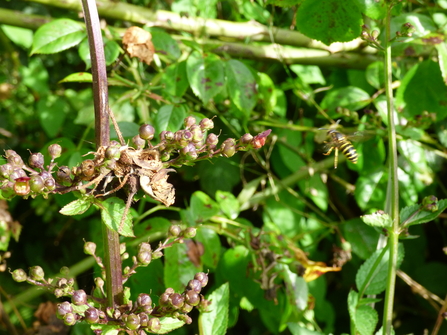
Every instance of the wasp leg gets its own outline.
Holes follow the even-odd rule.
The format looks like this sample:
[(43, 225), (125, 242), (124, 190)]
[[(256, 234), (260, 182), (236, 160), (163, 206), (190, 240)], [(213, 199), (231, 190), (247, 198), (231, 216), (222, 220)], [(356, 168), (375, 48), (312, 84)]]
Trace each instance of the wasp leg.
[(337, 169), (338, 161), (338, 148), (335, 148), (335, 154), (334, 165), (334, 169)]
[(326, 153), (322, 153), (325, 155), (330, 155), (334, 148), (335, 147), (331, 147)]

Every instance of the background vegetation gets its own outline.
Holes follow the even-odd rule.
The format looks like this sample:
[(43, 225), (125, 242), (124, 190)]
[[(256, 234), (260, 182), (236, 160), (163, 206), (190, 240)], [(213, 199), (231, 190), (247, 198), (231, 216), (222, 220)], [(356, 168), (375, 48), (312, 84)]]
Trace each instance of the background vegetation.
[[(164, 238), (171, 223), (198, 228), (196, 238), (166, 250), (165, 257), (138, 271), (129, 284), (134, 294), (151, 291), (154, 301), (168, 286), (179, 290), (197, 271), (209, 272), (210, 282), (204, 292), (206, 296), (228, 281), (229, 291), (228, 314), (224, 313), (217, 320), (229, 328), (227, 334), (251, 333), (336, 334), (353, 332), (348, 309), (348, 293), (358, 285), (357, 270), (375, 252), (382, 229), (365, 225), (359, 216), (386, 209), (389, 157), (383, 52), (388, 1), (334, 0), (276, 1), (156, 1), (136, 0), (108, 2), (97, 1), (103, 27), (109, 78), (109, 100), (126, 140), (133, 137), (142, 123), (152, 124), (157, 132), (180, 129), (186, 116), (214, 118), (215, 131), (222, 139), (273, 129), (267, 144), (260, 150), (181, 167), (168, 179), (176, 188), (176, 204), (167, 208), (147, 198), (140, 199), (132, 208), (135, 238), (123, 238), (132, 254), (140, 241), (156, 243)], [(43, 152), (54, 142), (65, 148), (58, 164), (75, 167), (87, 153), (95, 150), (94, 119), (91, 83), (85, 73), (90, 71), (88, 45), (79, 1), (19, 0), (5, 2), (0, 9), (1, 68), (0, 73), (0, 149), (13, 149), (25, 158), (29, 152)], [(392, 84), (395, 100), (400, 208), (413, 206), (429, 195), (445, 199), (447, 130), (446, 43), (447, 3), (441, 1), (397, 1), (391, 13), (391, 35), (401, 32), (392, 43)], [(92, 209), (73, 218), (59, 214), (59, 209), (77, 198), (72, 193), (25, 200), (16, 197), (7, 203), (13, 220), (2, 214), (0, 247), (4, 266), (0, 275), (3, 322), (0, 331), (8, 335), (11, 323), (19, 334), (50, 329), (57, 322), (49, 317), (54, 296), (13, 281), (7, 270), (41, 265), (47, 273), (56, 276), (62, 266), (69, 266), (79, 288), (91, 290), (96, 269), (82, 251), (84, 240), (101, 242), (100, 214)], [(439, 327), (445, 307), (447, 268), (444, 249), (447, 243), (445, 214), (441, 214), (434, 222), (410, 227), (403, 245), (405, 252), (396, 284), (393, 323), (396, 334), (431, 332), (441, 334), (447, 330)], [(360, 157), (356, 166), (340, 154), (338, 168), (334, 170), (334, 156), (324, 156), (325, 129), (339, 119), (344, 134), (358, 133), (353, 143)], [(135, 25), (151, 31), (155, 54), (150, 66), (124, 54), (121, 41), (125, 28)], [(196, 334), (200, 323), (196, 314), (193, 324), (174, 331), (178, 334)], [(88, 334), (88, 326), (79, 324), (60, 333)], [(380, 320), (384, 304), (381, 299), (374, 306)], [(370, 329), (359, 329), (360, 334), (372, 334), (376, 327), (373, 319)], [(47, 22), (56, 22), (47, 31), (37, 30)], [(60, 24), (70, 27), (70, 31), (60, 29)], [(45, 36), (57, 37), (51, 44)]]

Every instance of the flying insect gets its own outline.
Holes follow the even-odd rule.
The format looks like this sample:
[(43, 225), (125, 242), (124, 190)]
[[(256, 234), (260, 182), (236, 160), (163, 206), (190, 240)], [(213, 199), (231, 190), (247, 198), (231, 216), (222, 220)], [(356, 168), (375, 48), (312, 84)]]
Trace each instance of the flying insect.
[[(346, 157), (350, 161), (354, 164), (357, 164), (358, 160), (358, 154), (356, 150), (352, 144), (348, 139), (349, 136), (345, 135), (338, 131), (334, 129), (330, 129), (320, 128), (320, 130), (327, 130), (327, 136), (331, 139), (325, 142), (326, 144), (325, 148), (327, 149), (326, 153), (322, 153), (325, 155), (330, 155), (335, 148), (334, 170), (337, 168), (338, 160), (338, 151), (340, 150)], [(335, 126), (339, 124), (340, 120), (338, 120)]]

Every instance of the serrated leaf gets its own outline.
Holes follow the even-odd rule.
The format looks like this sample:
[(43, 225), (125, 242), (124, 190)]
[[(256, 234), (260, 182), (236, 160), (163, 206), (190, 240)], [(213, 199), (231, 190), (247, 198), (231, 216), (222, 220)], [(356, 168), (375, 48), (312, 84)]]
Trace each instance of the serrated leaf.
[(215, 197), (217, 202), (219, 205), (221, 210), (228, 218), (233, 220), (237, 218), (240, 212), (239, 203), (235, 196), (232, 193), (218, 190)]
[(387, 9), (387, 4), (385, 1), (369, 0), (356, 0), (354, 1), (359, 8), (362, 13), (371, 18), (375, 20), (383, 19), (386, 15)]
[(229, 296), (230, 292), (229, 283), (225, 283), (211, 293), (206, 299), (213, 302), (209, 307), (207, 313), (201, 313), (199, 319), (199, 324), (203, 335), (222, 335), (226, 334), (228, 325), (229, 315)]
[(188, 58), (187, 63), (187, 74), (190, 85), (195, 95), (197, 96), (206, 104), (220, 92), (224, 89), (225, 81), (225, 69), (224, 64), (218, 56), (212, 53), (202, 54), (195, 50)]
[(86, 37), (85, 28), (77, 22), (69, 19), (58, 19), (43, 25), (35, 32), (31, 54), (41, 53), (46, 54), (56, 53), (65, 50), (78, 44)]
[(446, 43), (439, 43), (441, 44), (436, 44), (435, 47), (438, 53), (438, 61), (443, 80), (446, 85), (447, 83), (447, 47)]
[(390, 217), (387, 213), (379, 213), (377, 212), (372, 214), (361, 216), (361, 218), (365, 224), (366, 224), (373, 227), (388, 228), (392, 227), (392, 221)]
[(356, 311), (356, 327), (358, 331), (361, 335), (372, 335), (375, 329), (378, 322), (378, 314), (376, 310), (369, 306), (364, 305), (358, 307)]
[(125, 209), (125, 204), (123, 200), (116, 197), (111, 197), (101, 202), (99, 206), (101, 209), (101, 215), (102, 221), (106, 224), (108, 228), (117, 232), (121, 235), (129, 237), (134, 237), (132, 226), (132, 216), (128, 212), (123, 222), (121, 222)]
[(350, 290), (347, 301), (348, 305), (348, 310), (351, 322), (351, 323), (355, 324), (356, 316), (356, 310), (358, 302), (358, 292), (354, 291), (355, 290)]
[[(379, 294), (385, 290), (386, 286), (386, 278), (388, 274), (388, 270), (389, 250), (386, 250), (383, 254), (383, 248), (373, 253), (360, 267), (356, 275), (356, 284), (359, 291), (364, 290), (362, 293), (365, 295), (372, 295)], [(400, 243), (398, 249), (397, 267), (399, 267), (403, 260), (404, 256), (404, 251), (403, 244)]]
[(347, 221), (345, 221), (342, 227), (345, 238), (350, 243), (352, 248), (352, 252), (364, 260), (368, 258), (376, 249), (378, 239), (380, 234), (373, 228), (367, 225), (363, 224), (359, 218), (358, 218)]
[(442, 199), (437, 202), (438, 209), (434, 212), (422, 210), (422, 205), (414, 205), (403, 208), (400, 213), (400, 217), (401, 223), (407, 227), (413, 225), (426, 223), (431, 221), (438, 217), (440, 214), (444, 212), (447, 207), (447, 199)]
[(184, 322), (177, 319), (178, 318), (165, 317), (161, 317), (160, 320), (161, 327), (159, 331), (153, 333), (160, 334), (166, 334), (170, 332), (183, 326)]
[(94, 199), (90, 197), (83, 197), (81, 198), (71, 202), (63, 207), (59, 212), (61, 214), (69, 216), (82, 214), (88, 210), (94, 201)]
[(170, 34), (169, 34), (164, 31), (157, 29), (150, 29), (152, 37), (152, 41), (154, 45), (156, 53), (167, 55), (170, 59), (176, 60), (180, 58), (181, 52), (179, 47), (178, 42), (173, 39)]
[(120, 331), (122, 327), (119, 325), (104, 325), (94, 324), (96, 325), (91, 325), (91, 328), (92, 330), (100, 332), (101, 335), (117, 335)]
[(299, 31), (309, 37), (323, 42), (328, 45), (335, 42), (347, 42), (357, 38), (360, 34), (363, 22), (361, 12), (353, 0), (305, 0), (298, 10), (296, 20)]
[(60, 80), (59, 83), (68, 82), (92, 82), (92, 74), (87, 72), (80, 72), (76, 73), (73, 73)]
[(227, 77), (226, 86), (227, 90), (232, 101), (245, 115), (248, 118), (252, 109), (253, 109), (256, 104), (257, 98), (257, 83), (252, 73), (245, 64), (235, 59), (231, 59), (226, 64), (225, 72)]
[(206, 194), (200, 191), (195, 191), (191, 197), (190, 206), (189, 210), (191, 214), (192, 219), (197, 223), (203, 223), (214, 215), (218, 214), (219, 210), (219, 205), (214, 201)]

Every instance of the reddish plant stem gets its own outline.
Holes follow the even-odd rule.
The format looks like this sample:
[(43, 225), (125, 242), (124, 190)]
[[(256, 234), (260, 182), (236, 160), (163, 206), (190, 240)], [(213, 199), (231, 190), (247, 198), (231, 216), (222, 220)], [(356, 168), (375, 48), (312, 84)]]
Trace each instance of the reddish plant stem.
[[(84, 15), (88, 37), (91, 57), (93, 84), (93, 91), (95, 115), (95, 128), (96, 144), (97, 148), (108, 145), (110, 140), (108, 105), (108, 85), (103, 43), (97, 9), (95, 0), (82, 0)], [(120, 253), (119, 237), (118, 233), (110, 229), (103, 223), (104, 260), (104, 264), (106, 272), (106, 281), (108, 304), (112, 308), (123, 304), (123, 300), (122, 267)]]

